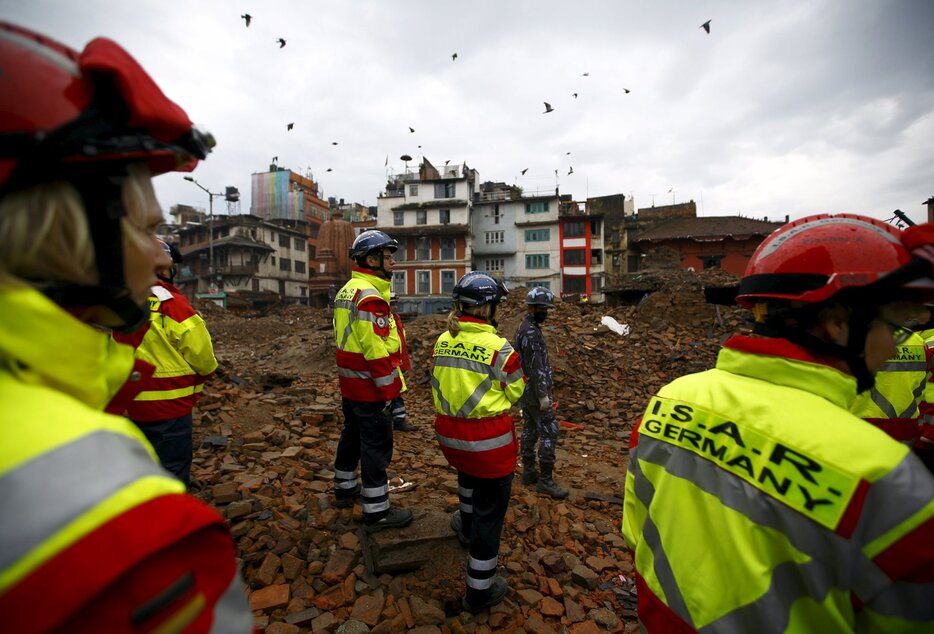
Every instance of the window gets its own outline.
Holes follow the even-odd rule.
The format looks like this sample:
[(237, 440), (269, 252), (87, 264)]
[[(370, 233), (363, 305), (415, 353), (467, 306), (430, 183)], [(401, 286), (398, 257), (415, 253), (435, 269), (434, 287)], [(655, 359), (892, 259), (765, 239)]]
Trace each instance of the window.
[(600, 249), (591, 249), (591, 265), (601, 265), (603, 262), (603, 251)]
[(494, 224), (499, 224), (501, 219), (501, 214), (499, 204), (494, 204), (493, 211), (493, 220)]
[(420, 237), (417, 242), (416, 255), (416, 259), (419, 261), (431, 261), (431, 246), (429, 238), (425, 237)]
[(564, 223), (564, 237), (580, 237), (584, 236), (584, 221), (574, 221)]
[(550, 258), (549, 254), (528, 254), (525, 261), (527, 269), (546, 269), (550, 268)]
[(504, 259), (500, 258), (489, 258), (485, 260), (485, 272), (502, 272), (504, 269)]
[(320, 225), (316, 223), (311, 223), (309, 227), (309, 237), (313, 238), (317, 238), (320, 229)]
[(451, 181), (452, 182), (443, 182), (435, 184), (435, 198), (451, 198), (455, 197), (455, 182)]
[(311, 245), (308, 247), (309, 255), (309, 259), (316, 259), (316, 247)]
[(620, 232), (618, 231), (613, 231), (611, 234), (610, 242), (615, 245), (615, 244), (619, 244), (620, 240)]
[(406, 250), (407, 252), (407, 243), (405, 238), (396, 238), (398, 245), (397, 251), (393, 254), (393, 257), (397, 262), (406, 261), (407, 257)]
[(300, 260), (296, 260), (294, 269), (296, 273), (304, 274), (306, 271), (306, 263)]
[(271, 256), (271, 262), (270, 262), (272, 266), (275, 266), (276, 264), (276, 258), (275, 256)]
[(590, 225), (591, 235), (597, 237), (601, 235), (601, 222), (598, 218), (590, 221)]
[(550, 290), (550, 286), (551, 282), (549, 281), (533, 281), (528, 283), (530, 288), (539, 287), (544, 288)]
[(299, 251), (306, 251), (306, 243), (305, 239), (301, 238), (294, 238), (294, 248)]
[(566, 265), (584, 265), (586, 262), (585, 251), (581, 249), (576, 249), (574, 250), (565, 250), (563, 256), (563, 263)]
[(544, 213), (548, 212), (548, 201), (538, 201), (536, 202), (532, 202), (526, 203), (526, 208), (525, 210), (527, 214)]
[(724, 256), (720, 255), (715, 255), (713, 256), (699, 256), (703, 266), (703, 269), (719, 268), (721, 266), (721, 262)]
[(404, 223), (404, 211), (393, 211), (393, 226), (402, 226)]
[(451, 260), (455, 259), (455, 238), (443, 237), (440, 240), (440, 260)]
[(300, 288), (300, 293), (302, 297), (305, 297), (307, 294), (307, 288), (303, 286), (301, 287)]
[(416, 271), (416, 278), (417, 284), (416, 289), (416, 293), (422, 295), (431, 293), (430, 275), (430, 271), (424, 270)]
[(423, 225), (427, 224), (427, 210), (416, 210), (416, 224)]
[(282, 271), (291, 271), (291, 260), (286, 258), (280, 258), (279, 263), (279, 269)]
[(279, 234), (278, 239), (278, 243), (280, 247), (289, 248), (291, 243), (289, 236), (284, 234)]
[(591, 293), (597, 293), (602, 292), (603, 286), (603, 277), (600, 275), (593, 275), (591, 278)]
[(409, 195), (412, 196), (417, 196), (418, 194), (418, 185), (416, 184), (410, 184), (409, 187)]
[(525, 242), (545, 242), (550, 241), (550, 228), (543, 229), (525, 230)]
[(441, 287), (440, 292), (443, 294), (449, 294), (452, 292), (455, 285), (455, 270), (441, 270)]
[(405, 271), (394, 271), (392, 278), (392, 291), (398, 295), (402, 295), (406, 294), (406, 275)]
[(566, 293), (582, 293), (586, 292), (586, 277), (564, 277), (563, 290)]
[(485, 244), (499, 244), (503, 243), (504, 239), (504, 231), (489, 231), (485, 233)]
[(439, 218), (440, 224), (450, 224), (450, 209), (440, 209), (439, 212)]

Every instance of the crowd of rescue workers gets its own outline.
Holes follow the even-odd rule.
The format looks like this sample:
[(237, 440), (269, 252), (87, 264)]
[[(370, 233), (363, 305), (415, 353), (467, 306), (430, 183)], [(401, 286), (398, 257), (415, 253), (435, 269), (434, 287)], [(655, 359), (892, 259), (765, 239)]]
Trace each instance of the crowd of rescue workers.
[[(0, 22), (0, 403), (0, 620), (10, 632), (159, 631), (256, 632), (228, 527), (215, 510), (186, 493), (192, 461), (192, 408), (217, 365), (205, 321), (173, 284), (180, 253), (154, 235), (164, 218), (151, 184), (156, 174), (194, 169), (214, 145), (123, 48), (108, 39), (96, 38), (80, 53), (24, 28)], [(754, 334), (727, 339), (713, 369), (677, 378), (652, 397), (631, 435), (621, 526), (635, 562), (639, 623), (646, 632), (917, 632), (934, 630), (934, 394), (929, 346), (934, 348), (934, 224), (899, 228), (864, 215), (817, 215), (789, 222), (766, 238), (752, 256), (735, 300), (753, 314)], [(459, 507), (449, 522), (466, 551), (464, 610), (477, 614), (504, 601), (510, 586), (497, 559), (518, 460), (523, 484), (558, 500), (570, 495), (555, 479), (557, 431), (552, 372), (542, 328), (556, 297), (545, 287), (528, 290), (525, 317), (509, 341), (497, 328), (497, 307), (508, 292), (501, 281), (476, 270), (457, 280), (445, 329), (434, 345), (431, 384), (439, 449), (458, 475)], [(406, 431), (405, 374), (409, 367), (404, 328), (390, 289), (397, 242), (383, 231), (362, 232), (351, 245), (352, 278), (333, 295), (333, 328), (344, 421), (334, 460), (333, 501), (339, 509), (360, 504), (366, 533), (408, 526), (414, 514), (392, 503), (387, 478), (395, 431)], [(521, 406), (521, 435), (509, 411)]]

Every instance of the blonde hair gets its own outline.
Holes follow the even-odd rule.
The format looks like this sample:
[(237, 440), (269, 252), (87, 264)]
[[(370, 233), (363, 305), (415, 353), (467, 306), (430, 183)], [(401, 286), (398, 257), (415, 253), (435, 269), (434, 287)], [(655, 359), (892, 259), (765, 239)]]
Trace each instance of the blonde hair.
[[(41, 184), (0, 198), (0, 287), (21, 286), (32, 286), (40, 289), (52, 282), (86, 284), (96, 284), (99, 280), (92, 241), (82, 198), (74, 186), (64, 180)], [(151, 177), (144, 164), (130, 165), (122, 191), (122, 198), (128, 214), (121, 220), (124, 245), (152, 239), (144, 229), (146, 212), (149, 205), (146, 186)]]
[(459, 319), (464, 314), (483, 319), (489, 323), (492, 311), (492, 304), (488, 303), (481, 306), (466, 305), (456, 302), (447, 317), (447, 329), (452, 337), (456, 337), (460, 331), (460, 326)]

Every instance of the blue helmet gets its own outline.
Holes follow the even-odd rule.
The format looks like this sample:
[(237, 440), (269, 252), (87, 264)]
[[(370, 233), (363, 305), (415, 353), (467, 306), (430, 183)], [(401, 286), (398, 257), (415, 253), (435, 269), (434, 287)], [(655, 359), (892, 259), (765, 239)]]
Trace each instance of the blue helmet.
[(465, 305), (480, 306), (490, 303), (495, 304), (508, 294), (508, 291), (502, 283), (485, 273), (478, 271), (472, 271), (467, 273), (458, 281), (453, 290), (452, 295), (454, 301)]
[(528, 293), (525, 302), (526, 305), (535, 306), (543, 306), (549, 308), (554, 308), (554, 294), (548, 289), (541, 287), (533, 287)]
[(376, 252), (382, 252), (382, 249), (388, 248), (394, 253), (398, 248), (398, 242), (384, 232), (377, 230), (368, 230), (361, 233), (354, 241), (349, 250), (349, 257), (354, 260), (364, 259), (367, 255)]

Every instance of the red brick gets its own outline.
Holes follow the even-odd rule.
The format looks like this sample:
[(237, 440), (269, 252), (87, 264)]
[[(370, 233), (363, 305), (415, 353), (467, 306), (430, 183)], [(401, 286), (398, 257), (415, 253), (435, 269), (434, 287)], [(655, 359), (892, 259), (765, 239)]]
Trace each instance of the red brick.
[(255, 591), (251, 594), (249, 598), (251, 609), (255, 610), (259, 610), (288, 605), (290, 595), (290, 589), (288, 585), (284, 584), (277, 584), (268, 586)]

